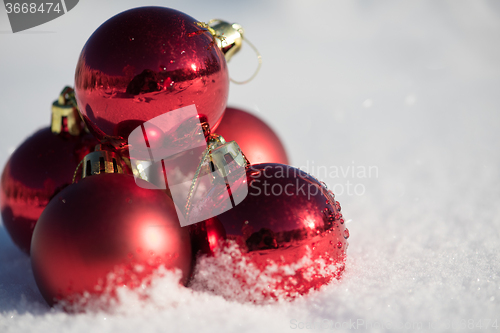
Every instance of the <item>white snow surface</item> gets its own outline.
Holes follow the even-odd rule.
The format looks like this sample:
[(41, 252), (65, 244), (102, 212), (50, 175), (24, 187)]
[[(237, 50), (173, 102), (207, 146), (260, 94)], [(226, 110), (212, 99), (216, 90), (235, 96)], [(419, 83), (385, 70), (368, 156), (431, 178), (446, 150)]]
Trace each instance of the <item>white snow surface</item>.
[[(293, 165), (304, 167), (331, 187), (339, 200), (350, 232), (346, 269), (342, 279), (295, 301), (256, 305), (231, 298), (231, 284), (219, 294), (179, 287), (171, 274), (156, 278), (150, 288), (141, 292), (150, 296), (143, 302), (136, 293), (121, 289), (118, 304), (107, 309), (73, 314), (47, 307), (33, 279), (29, 258), (15, 247), (0, 223), (0, 332), (251, 332), (348, 331), (355, 330), (389, 332), (418, 331), (499, 331), (491, 325), (500, 325), (500, 155), (500, 2), (493, 0), (352, 1), (200, 2), (186, 1), (151, 1), (147, 4), (172, 7), (204, 21), (217, 17), (244, 25), (248, 39), (258, 47), (265, 63), (255, 81), (243, 86), (231, 85), (229, 104), (249, 110), (268, 122), (279, 134), (287, 148)], [(55, 20), (22, 33), (11, 34), (4, 7), (0, 8), (0, 165), (4, 166), (12, 150), (39, 127), (48, 126), (50, 105), (65, 84), (72, 85), (77, 57), (89, 35), (107, 18), (145, 2), (83, 0), (71, 11)], [(246, 46), (229, 64), (232, 78), (241, 79), (250, 76), (257, 62), (250, 48)]]

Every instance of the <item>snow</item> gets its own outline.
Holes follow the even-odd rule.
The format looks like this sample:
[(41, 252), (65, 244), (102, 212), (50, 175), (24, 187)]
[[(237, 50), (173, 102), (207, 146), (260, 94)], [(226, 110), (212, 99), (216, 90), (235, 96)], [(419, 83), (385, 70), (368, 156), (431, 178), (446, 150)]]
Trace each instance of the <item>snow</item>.
[[(252, 111), (272, 125), (285, 142), (294, 166), (302, 166), (332, 187), (340, 203), (350, 231), (348, 258), (342, 279), (296, 301), (257, 305), (231, 298), (231, 288), (215, 293), (178, 287), (171, 275), (155, 278), (152, 288), (145, 290), (149, 301), (142, 301), (135, 292), (120, 290), (120, 303), (108, 309), (75, 314), (49, 308), (39, 294), (31, 272), (29, 258), (17, 250), (0, 224), (0, 332), (133, 332), (137, 331), (186, 332), (232, 332), (349, 331), (353, 329), (375, 331), (467, 331), (471, 329), (497, 331), (491, 326), (500, 320), (500, 204), (500, 157), (498, 144), (500, 137), (500, 3), (493, 0), (461, 1), (333, 1), (326, 3), (298, 1), (237, 3), (233, 2), (153, 1), (148, 3), (179, 9), (200, 20), (221, 18), (240, 23), (263, 56), (263, 66), (256, 80), (244, 86), (231, 85), (229, 104)], [(37, 128), (48, 125), (50, 105), (65, 84), (72, 84), (76, 59), (88, 36), (106, 19), (123, 10), (142, 5), (139, 1), (100, 1), (85, 0), (63, 17), (23, 33), (11, 34), (4, 8), (0, 9), (0, 136), (0, 165), (4, 165), (13, 148)], [(248, 46), (228, 64), (233, 78), (240, 80), (250, 76), (258, 62)]]

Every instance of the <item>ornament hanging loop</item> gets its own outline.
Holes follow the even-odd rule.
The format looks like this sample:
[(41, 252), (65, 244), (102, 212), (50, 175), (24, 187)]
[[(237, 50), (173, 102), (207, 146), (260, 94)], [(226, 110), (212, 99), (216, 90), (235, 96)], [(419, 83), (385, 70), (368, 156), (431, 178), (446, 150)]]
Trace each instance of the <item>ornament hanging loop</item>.
[(247, 39), (245, 39), (246, 43), (254, 50), (257, 56), (258, 62), (258, 66), (250, 78), (246, 80), (242, 81), (237, 81), (231, 78), (230, 77), (230, 81), (236, 84), (245, 84), (253, 80), (257, 75), (262, 65), (262, 57), (257, 48)]
[(231, 78), (230, 81), (236, 84), (245, 84), (253, 80), (260, 70), (262, 63), (262, 56), (256, 47), (246, 38), (244, 38), (244, 29), (237, 23), (231, 24), (225, 21), (218, 19), (212, 19), (207, 24), (209, 32), (213, 35), (217, 45), (225, 55), (226, 62), (229, 62), (233, 55), (237, 53), (241, 48), (244, 40), (256, 53), (258, 62), (258, 67), (249, 79), (242, 81), (237, 81)]

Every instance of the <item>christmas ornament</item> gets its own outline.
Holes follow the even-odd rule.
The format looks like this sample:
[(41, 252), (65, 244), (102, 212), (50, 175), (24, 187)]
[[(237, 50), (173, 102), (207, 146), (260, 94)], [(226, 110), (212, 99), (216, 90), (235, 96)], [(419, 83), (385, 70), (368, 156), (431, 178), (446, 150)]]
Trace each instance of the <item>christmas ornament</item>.
[[(229, 78), (224, 54), (218, 46), (217, 38), (222, 38), (204, 24), (185, 14), (172, 9), (159, 7), (141, 7), (122, 12), (105, 22), (94, 32), (85, 45), (78, 60), (75, 77), (75, 85), (77, 101), (85, 121), (91, 132), (100, 140), (107, 140), (117, 145), (123, 145), (130, 132), (143, 123), (159, 115), (195, 104), (198, 114), (206, 117), (211, 126), (217, 125), (225, 109), (228, 94)], [(183, 119), (171, 120), (180, 124)]]
[(288, 164), (288, 158), (284, 146), (274, 131), (264, 122), (255, 116), (242, 110), (227, 107), (224, 116), (215, 131), (227, 140), (233, 140), (237, 142), (247, 157), (253, 164), (266, 163), (277, 163)]
[[(250, 166), (247, 170), (247, 179), (249, 187), (248, 195), (239, 205), (217, 216), (217, 220), (223, 228), (213, 224), (206, 228), (207, 236), (202, 238), (202, 230), (197, 230), (197, 239), (202, 241), (199, 247), (201, 251), (212, 256), (209, 267), (198, 267), (194, 277), (195, 285), (203, 285), (203, 289), (213, 289), (224, 295), (223, 286), (230, 284), (248, 293), (246, 300), (254, 300), (262, 296), (266, 299), (281, 298), (290, 299), (306, 293), (312, 289), (317, 289), (335, 278), (339, 278), (343, 270), (349, 234), (340, 211), (340, 204), (334, 199), (334, 194), (315, 178), (298, 169), (283, 164), (269, 163)], [(205, 239), (211, 244), (218, 244), (207, 248)], [(212, 270), (216, 277), (206, 273)]]
[(48, 205), (40, 217), (35, 229), (32, 242), (32, 267), (36, 282), (45, 300), (52, 305), (60, 300), (70, 304), (78, 301), (85, 292), (91, 295), (112, 294), (116, 287), (125, 285), (133, 289), (146, 283), (156, 269), (162, 266), (172, 270), (177, 269), (182, 272), (181, 282), (185, 284), (190, 273), (191, 265), (191, 251), (188, 230), (180, 227), (172, 200), (163, 191), (146, 189), (137, 186), (132, 175), (120, 174), (126, 166), (114, 152), (97, 151), (88, 155), (83, 162), (83, 179), (58, 193)]
[(29, 254), (32, 232), (39, 217), (45, 207), (54, 195), (72, 182), (74, 171), (81, 159), (90, 152), (97, 142), (92, 136), (84, 131), (83, 124), (73, 101), (75, 92), (67, 86), (52, 107), (52, 125), (36, 132), (19, 146), (11, 156), (4, 169), (1, 180), (1, 189), (0, 193), (2, 218), (5, 226), (14, 243), (22, 250)]

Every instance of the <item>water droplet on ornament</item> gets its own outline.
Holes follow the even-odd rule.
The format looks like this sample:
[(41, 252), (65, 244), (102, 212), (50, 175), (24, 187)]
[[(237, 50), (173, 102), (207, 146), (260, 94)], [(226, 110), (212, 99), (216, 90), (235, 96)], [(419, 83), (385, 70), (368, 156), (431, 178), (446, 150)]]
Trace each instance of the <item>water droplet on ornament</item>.
[(342, 243), (339, 241), (337, 244), (337, 248), (340, 249), (342, 248)]
[(344, 219), (342, 218), (340, 218), (340, 222), (339, 220), (340, 224), (344, 224)]
[(181, 54), (185, 54), (185, 53), (184, 49), (182, 52), (181, 50)]
[(349, 230), (346, 228), (344, 231), (344, 238), (347, 239), (349, 238), (350, 234), (349, 235)]
[(259, 170), (255, 170), (250, 172), (250, 176), (255, 177), (256, 177), (260, 176), (260, 172)]
[(134, 41), (135, 40), (134, 37), (130, 37), (129, 40), (130, 41)]
[(326, 189), (328, 189), (328, 187), (326, 183), (322, 181), (321, 182), (322, 186)]
[(341, 206), (339, 202), (340, 201), (335, 201), (335, 206), (338, 212), (339, 211), (340, 213), (341, 209)]
[(338, 220), (342, 218), (342, 214), (338, 213), (336, 214), (335, 214), (334, 218), (335, 216), (335, 220)]

